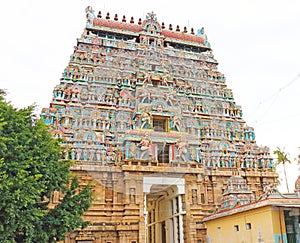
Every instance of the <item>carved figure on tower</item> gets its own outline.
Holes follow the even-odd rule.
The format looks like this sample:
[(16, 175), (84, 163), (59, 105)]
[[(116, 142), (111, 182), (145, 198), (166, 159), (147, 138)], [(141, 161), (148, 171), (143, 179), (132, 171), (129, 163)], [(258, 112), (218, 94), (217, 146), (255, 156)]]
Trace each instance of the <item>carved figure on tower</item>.
[(188, 144), (184, 141), (180, 139), (179, 139), (177, 143), (176, 142), (176, 146), (178, 150), (178, 155), (176, 155), (176, 158), (181, 159), (185, 162), (187, 161), (186, 157)]
[(143, 128), (147, 128), (151, 127), (151, 114), (149, 112), (143, 111), (141, 115), (141, 126), (142, 130)]
[(171, 105), (172, 106), (174, 105), (174, 101), (176, 105), (176, 92), (173, 88), (169, 87), (169, 89), (165, 94), (166, 99), (166, 103)]
[(94, 11), (91, 6), (88, 6), (86, 9), (86, 16), (87, 20), (86, 27), (92, 27), (93, 25), (93, 19), (96, 17)]
[(169, 76), (168, 75), (164, 75), (162, 78), (162, 84), (166, 86), (168, 86)]
[(152, 142), (150, 138), (148, 133), (146, 133), (142, 138), (140, 142), (141, 150), (140, 160), (144, 158), (147, 153), (149, 157), (152, 157), (152, 153), (151, 148)]
[(172, 129), (179, 132), (181, 131), (181, 119), (178, 115), (174, 115), (176, 116), (173, 116), (171, 129)]
[(139, 102), (143, 103), (147, 101), (147, 103), (150, 103), (151, 101), (151, 91), (147, 88), (142, 88), (140, 93), (138, 97), (139, 98), (141, 98), (141, 101)]
[(146, 84), (151, 84), (152, 80), (151, 82), (151, 74), (146, 72), (144, 74), (143, 85), (146, 86), (148, 85)]

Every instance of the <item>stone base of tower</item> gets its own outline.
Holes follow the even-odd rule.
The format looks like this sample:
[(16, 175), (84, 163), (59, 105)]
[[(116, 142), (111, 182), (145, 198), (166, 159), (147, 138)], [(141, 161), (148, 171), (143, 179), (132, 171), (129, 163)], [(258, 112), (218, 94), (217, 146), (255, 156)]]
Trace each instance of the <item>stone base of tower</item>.
[(264, 184), (276, 184), (277, 176), (274, 170), (269, 169), (229, 168), (216, 168), (204, 167), (198, 163), (189, 163), (173, 165), (169, 164), (153, 164), (143, 161), (130, 161), (114, 166), (108, 166), (85, 162), (81, 162), (72, 168), (72, 172), (78, 176), (82, 184), (94, 183), (94, 202), (83, 218), (91, 223), (87, 228), (67, 234), (66, 243), (155, 243), (159, 242), (174, 243), (194, 243), (205, 242), (206, 227), (202, 222), (202, 218), (212, 213), (220, 207), (221, 197), (228, 180), (235, 175), (243, 177), (252, 192), (254, 198), (258, 199), (262, 193)]

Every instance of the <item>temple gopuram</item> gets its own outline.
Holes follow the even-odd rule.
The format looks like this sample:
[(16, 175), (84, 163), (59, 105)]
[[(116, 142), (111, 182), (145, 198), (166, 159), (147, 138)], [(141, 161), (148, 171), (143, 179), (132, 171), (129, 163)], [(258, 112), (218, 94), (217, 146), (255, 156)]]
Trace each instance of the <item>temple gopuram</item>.
[[(72, 243), (206, 243), (206, 229), (202, 219), (213, 212), (223, 204), (230, 206), (235, 203), (234, 193), (228, 193), (228, 197), (222, 200), (222, 196), (231, 185), (227, 184), (238, 179), (247, 192), (245, 197), (237, 200), (251, 201), (259, 199), (266, 185), (276, 185), (278, 177), (268, 148), (256, 145), (254, 128), (247, 125), (242, 116), (242, 109), (234, 100), (232, 90), (227, 87), (225, 77), (218, 69), (218, 65), (203, 28), (196, 31), (184, 29), (158, 22), (156, 15), (152, 12), (135, 22), (133, 17), (127, 20), (125, 15), (121, 19), (116, 15), (111, 18), (108, 12), (104, 17), (100, 12), (96, 15), (91, 7), (86, 7), (87, 22), (83, 32), (77, 43), (59, 82), (53, 91), (53, 98), (49, 107), (42, 110), (41, 116), (55, 138), (62, 138), (66, 158), (77, 161), (71, 169), (79, 178), (83, 185), (93, 181), (94, 187), (94, 202), (83, 218), (91, 223), (87, 228), (69, 233), (65, 242)], [(53, 202), (58, 204), (60, 196), (55, 196)]]

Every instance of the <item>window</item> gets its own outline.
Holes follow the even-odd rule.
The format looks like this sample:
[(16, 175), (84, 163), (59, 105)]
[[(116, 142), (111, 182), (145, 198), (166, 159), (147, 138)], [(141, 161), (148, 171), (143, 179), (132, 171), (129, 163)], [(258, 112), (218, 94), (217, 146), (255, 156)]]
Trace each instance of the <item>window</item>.
[(161, 84), (160, 83), (160, 82), (156, 80), (152, 80), (152, 84), (155, 88), (156, 87)]
[(205, 204), (205, 198), (204, 193), (201, 193), (201, 203), (204, 204)]
[(251, 223), (246, 223), (246, 230), (251, 230)]
[(166, 132), (167, 129), (165, 128), (167, 128), (166, 123), (167, 123), (167, 119), (165, 118), (161, 118), (153, 117), (153, 127), (154, 131)]
[(239, 226), (238, 225), (234, 225), (234, 230), (235, 232), (239, 231)]

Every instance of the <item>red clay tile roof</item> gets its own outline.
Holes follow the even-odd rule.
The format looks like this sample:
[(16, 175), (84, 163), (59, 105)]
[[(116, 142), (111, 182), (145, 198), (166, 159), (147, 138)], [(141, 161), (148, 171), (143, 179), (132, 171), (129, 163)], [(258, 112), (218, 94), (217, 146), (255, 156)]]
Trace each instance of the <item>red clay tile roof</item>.
[[(299, 205), (300, 198), (296, 196), (298, 195), (296, 194), (289, 194), (293, 196), (288, 197), (288, 195), (284, 198), (280, 196), (280, 198), (267, 198), (256, 202), (252, 202), (248, 204), (240, 205), (236, 207), (223, 210), (219, 212), (216, 212), (210, 215), (204, 217), (203, 220), (204, 222), (207, 221), (218, 218), (243, 212), (267, 206), (288, 207), (295, 207), (300, 208), (300, 203)], [(278, 194), (271, 194), (270, 197), (274, 196), (275, 195), (280, 195)]]
[(134, 24), (124, 22), (120, 22), (116, 21), (103, 19), (99, 18), (95, 19), (93, 21), (94, 26), (101, 26), (111, 28), (119, 29), (136, 32), (140, 32), (142, 30), (142, 26)]
[[(93, 20), (94, 27), (95, 26), (100, 26), (117, 29), (130, 31), (134, 32), (138, 32), (142, 31), (142, 26), (140, 25), (117, 21), (104, 19), (100, 18), (97, 18)], [(168, 30), (162, 30), (161, 34), (167, 38), (171, 38), (186, 41), (198, 43), (203, 44), (205, 43), (203, 38), (199, 36), (194, 35), (185, 33), (172, 31)]]
[(178, 39), (181, 40), (194, 42), (204, 44), (204, 39), (202, 37), (185, 33), (180, 32), (176, 32), (167, 30), (162, 30), (162, 35), (163, 35), (168, 38)]

